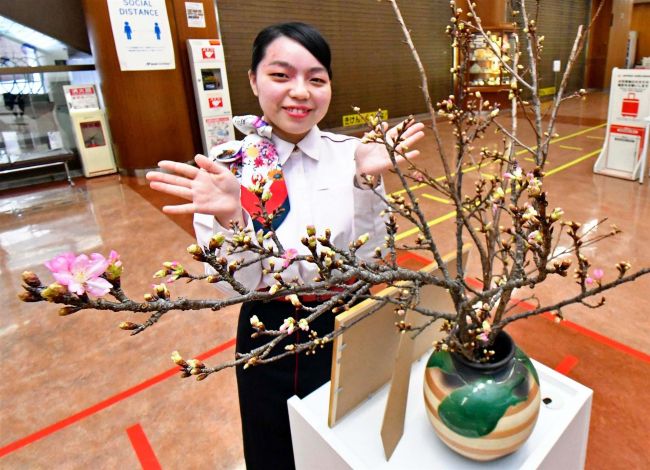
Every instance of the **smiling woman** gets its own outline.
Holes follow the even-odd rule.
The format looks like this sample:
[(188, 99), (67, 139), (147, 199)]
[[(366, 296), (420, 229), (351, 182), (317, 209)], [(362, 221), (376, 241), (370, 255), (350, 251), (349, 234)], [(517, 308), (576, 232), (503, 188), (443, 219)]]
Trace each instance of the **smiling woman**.
[(280, 36), (269, 44), (262, 59), (248, 73), (253, 92), (258, 98), (266, 119), (273, 126), (278, 136), (289, 142), (297, 143), (326, 115), (331, 99), (331, 92), (329, 60), (329, 52), (319, 60), (311, 53), (305, 54), (305, 47), (287, 36)]
[[(381, 245), (386, 232), (380, 213), (384, 209), (381, 173), (392, 166), (386, 147), (375, 143), (361, 143), (358, 139), (322, 131), (316, 126), (326, 114), (331, 100), (331, 60), (329, 45), (317, 30), (303, 23), (284, 23), (261, 30), (254, 43), (251, 69), (248, 74), (252, 91), (258, 98), (263, 117), (247, 116), (234, 118), (234, 123), (246, 136), (242, 141), (228, 143), (210, 150), (210, 158), (197, 154), (195, 160), (199, 168), (181, 163), (165, 161), (158, 163), (167, 172), (149, 172), (151, 188), (186, 199), (187, 203), (162, 208), (169, 214), (193, 213), (198, 245), (215, 247), (221, 260), (242, 268), (233, 270), (232, 284), (214, 275), (214, 284), (228, 294), (277, 290), (277, 268), (282, 266), (282, 277), (309, 284), (319, 275), (318, 266), (308, 261), (310, 251), (301, 241), (306, 226), (311, 235), (328, 228), (332, 245), (344, 246), (351, 240), (367, 240), (355, 253), (366, 262), (373, 262), (374, 247)], [(294, 463), (286, 400), (294, 395), (305, 396), (329, 380), (331, 364), (331, 346), (330, 342), (315, 354), (282, 358), (259, 367), (237, 367), (237, 377), (246, 463), (248, 469), (291, 469)], [(308, 322), (309, 309), (327, 302), (334, 294), (329, 292), (324, 295), (310, 295), (267, 302), (251, 301), (243, 303), (238, 323), (237, 353), (246, 353), (266, 343), (268, 338), (252, 329), (291, 331), (291, 335), (281, 341), (267, 358), (282, 354), (303, 340), (332, 332), (335, 315), (328, 313)], [(264, 234), (276, 237), (279, 243), (277, 257), (256, 257), (254, 252), (230, 252), (222, 248), (223, 240), (234, 235), (235, 224), (246, 229), (252, 244), (264, 245)], [(423, 125), (409, 120), (403, 125), (404, 146), (410, 147), (423, 137)], [(257, 195), (261, 195), (269, 211), (278, 210), (270, 222), (261, 214)], [(417, 158), (419, 150), (405, 152), (407, 158)], [(392, 128), (388, 135), (394, 139), (398, 131)]]

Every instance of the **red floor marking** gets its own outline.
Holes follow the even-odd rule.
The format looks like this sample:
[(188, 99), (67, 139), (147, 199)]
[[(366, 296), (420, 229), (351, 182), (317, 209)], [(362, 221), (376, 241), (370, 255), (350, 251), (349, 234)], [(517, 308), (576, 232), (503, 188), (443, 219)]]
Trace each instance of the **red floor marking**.
[[(562, 320), (559, 325), (571, 329), (591, 338), (596, 341), (607, 346), (625, 353), (645, 362), (650, 363), (650, 355), (630, 347), (626, 345), (573, 322), (568, 320)], [(511, 302), (531, 310), (536, 308), (536, 306), (528, 302), (512, 298)], [(474, 278), (465, 278), (466, 284), (470, 284), (478, 288), (482, 287), (482, 283)], [(554, 321), (555, 317), (549, 313), (544, 313), (540, 315), (549, 320)]]
[(563, 320), (560, 325), (574, 330), (585, 335), (598, 342), (632, 356), (644, 362), (650, 363), (650, 355), (647, 354), (616, 341), (610, 338), (588, 329), (582, 326), (567, 320)]
[(398, 262), (405, 259), (411, 258), (415, 260), (423, 263), (426, 265), (432, 264), (433, 260), (417, 254), (409, 251), (410, 252), (401, 253), (397, 258)]
[(126, 429), (127, 434), (129, 438), (142, 467), (143, 470), (163, 470), (140, 424), (136, 424)]
[[(597, 342), (630, 355), (645, 362), (650, 363), (650, 355), (642, 352), (594, 331), (568, 320), (562, 320), (558, 325), (571, 329), (591, 338)], [(521, 306), (528, 309), (534, 309), (536, 306), (524, 301), (515, 301)], [(549, 313), (545, 313), (541, 316), (549, 320), (554, 321), (555, 317)]]
[(567, 355), (563, 359), (555, 368), (556, 371), (566, 375), (576, 366), (579, 361), (575, 356)]
[(465, 282), (470, 285), (471, 285), (476, 288), (481, 288), (483, 287), (483, 283), (480, 281), (474, 278), (465, 278)]
[[(142, 391), (178, 373), (178, 368), (174, 367), (139, 384), (104, 400), (64, 419), (27, 436), (0, 448), (0, 458), (19, 449), (45, 437), (86, 418)], [(203, 360), (227, 349), (235, 345), (235, 340), (234, 338), (196, 357)]]

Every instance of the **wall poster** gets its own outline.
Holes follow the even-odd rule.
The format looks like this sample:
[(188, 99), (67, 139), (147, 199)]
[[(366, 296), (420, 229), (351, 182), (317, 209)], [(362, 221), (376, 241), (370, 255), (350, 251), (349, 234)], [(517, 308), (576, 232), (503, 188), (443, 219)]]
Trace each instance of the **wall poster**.
[(205, 14), (203, 4), (199, 2), (185, 2), (186, 15), (188, 27), (193, 28), (206, 28)]
[(175, 60), (172, 40), (165, 0), (107, 0), (112, 30), (121, 71), (137, 71), (175, 69)]

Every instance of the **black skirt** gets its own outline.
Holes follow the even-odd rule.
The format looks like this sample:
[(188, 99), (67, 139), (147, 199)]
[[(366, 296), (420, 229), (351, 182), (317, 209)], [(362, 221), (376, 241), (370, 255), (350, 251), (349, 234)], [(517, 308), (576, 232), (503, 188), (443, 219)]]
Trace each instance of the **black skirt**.
[[(248, 470), (272, 469), (276, 470), (295, 469), (287, 405), (287, 400), (294, 395), (302, 398), (330, 380), (332, 353), (332, 344), (330, 343), (312, 355), (298, 354), (289, 356), (271, 363), (244, 369), (240, 365), (236, 370), (246, 466)], [(285, 318), (292, 316), (296, 321), (308, 315), (306, 311), (296, 311), (290, 302), (249, 302), (242, 305), (238, 323), (236, 352), (245, 353), (269, 341), (270, 337), (250, 338), (254, 331), (250, 324), (250, 318), (254, 315), (270, 329), (279, 329)], [(334, 314), (327, 312), (310, 324), (310, 328), (322, 336), (332, 331), (334, 326)], [(284, 346), (306, 340), (308, 333), (297, 329), (293, 334), (281, 342), (275, 349), (275, 355), (286, 351)]]

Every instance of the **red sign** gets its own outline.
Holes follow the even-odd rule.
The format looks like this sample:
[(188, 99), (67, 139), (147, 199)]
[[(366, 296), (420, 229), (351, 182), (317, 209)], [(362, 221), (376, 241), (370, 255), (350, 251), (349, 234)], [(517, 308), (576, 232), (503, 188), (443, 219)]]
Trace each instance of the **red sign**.
[(214, 48), (209, 47), (205, 47), (201, 49), (203, 59), (206, 59), (211, 60), (215, 59), (215, 52)]
[(74, 87), (76, 88), (71, 88), (69, 89), (71, 97), (72, 96), (82, 95), (89, 94), (94, 94), (94, 88), (92, 87)]
[(209, 97), (208, 100), (209, 108), (219, 108), (223, 107), (223, 98), (221, 97)]
[(639, 108), (639, 100), (633, 92), (629, 92), (627, 97), (622, 100), (622, 106), (621, 115), (627, 117), (632, 117), (634, 118), (638, 116)]
[(642, 157), (642, 153), (645, 135), (645, 128), (639, 127), (614, 124), (610, 126), (610, 134), (622, 134), (627, 135), (634, 136), (639, 138), (639, 148), (637, 154), (637, 161)]

